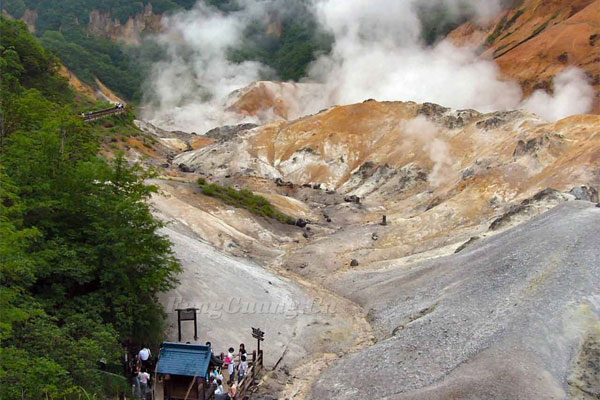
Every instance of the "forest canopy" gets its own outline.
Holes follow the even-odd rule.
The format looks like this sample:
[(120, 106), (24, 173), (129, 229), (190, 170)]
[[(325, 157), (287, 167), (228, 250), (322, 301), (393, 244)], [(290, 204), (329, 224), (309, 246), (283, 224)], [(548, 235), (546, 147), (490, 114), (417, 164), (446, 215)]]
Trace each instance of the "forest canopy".
[[(166, 14), (193, 7), (195, 0), (150, 0), (127, 2), (112, 0), (98, 2), (91, 0), (63, 0), (59, 2), (48, 0), (6, 0), (2, 6), (14, 18), (22, 18), (26, 10), (35, 10), (35, 32), (44, 47), (60, 58), (63, 63), (84, 82), (96, 87), (95, 77), (123, 98), (138, 103), (142, 98), (143, 81), (153, 63), (161, 59), (163, 50), (149, 38), (143, 39), (142, 45), (128, 45), (113, 41), (109, 38), (91, 34), (88, 30), (90, 12), (96, 10), (107, 14), (112, 18), (124, 23), (130, 18), (142, 13), (150, 5), (154, 14)], [(332, 39), (320, 30), (316, 20), (305, 1), (290, 2), (290, 8), (283, 13), (275, 13), (270, 16), (273, 22), (281, 26), (280, 34), (269, 33), (264, 20), (251, 21), (246, 28), (244, 41), (230, 50), (229, 57), (233, 62), (259, 61), (271, 67), (275, 74), (272, 78), (283, 80), (298, 80), (305, 76), (307, 67), (317, 54), (330, 51)], [(240, 5), (234, 0), (202, 0), (207, 4), (226, 13), (238, 10)]]
[(0, 59), (1, 81), (0, 142), (0, 399), (77, 398), (81, 391), (102, 396), (107, 389), (106, 376), (98, 368), (99, 359), (116, 366), (125, 346), (162, 341), (164, 314), (156, 294), (174, 287), (180, 267), (171, 250), (171, 243), (157, 232), (163, 224), (151, 214), (147, 201), (157, 188), (144, 183), (149, 173), (119, 157), (109, 162), (99, 157), (100, 137), (93, 125), (87, 124), (75, 113), (78, 105), (66, 81), (57, 74), (58, 60), (29, 33), (25, 24), (0, 17)]

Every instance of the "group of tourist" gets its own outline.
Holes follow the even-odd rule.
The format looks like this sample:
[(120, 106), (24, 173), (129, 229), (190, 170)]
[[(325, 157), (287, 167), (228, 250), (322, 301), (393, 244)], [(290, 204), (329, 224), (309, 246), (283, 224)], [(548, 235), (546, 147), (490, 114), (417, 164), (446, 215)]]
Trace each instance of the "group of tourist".
[[(235, 398), (237, 391), (237, 387), (245, 376), (248, 370), (248, 354), (243, 343), (239, 345), (239, 349), (236, 353), (234, 348), (230, 347), (224, 357), (216, 357), (209, 342), (205, 343), (211, 350), (211, 356), (208, 371), (206, 378), (208, 383), (205, 394), (205, 398), (211, 398), (213, 395), (215, 400), (227, 400)], [(143, 345), (141, 350), (128, 361), (127, 366), (129, 374), (132, 378), (132, 384), (135, 398), (144, 399), (152, 398), (152, 392), (151, 388), (153, 383), (151, 373), (154, 369), (152, 353), (148, 347)], [(227, 379), (226, 381), (223, 375), (226, 370)], [(225, 382), (229, 388), (224, 388)]]
[(128, 368), (132, 378), (132, 384), (134, 387), (134, 394), (136, 398), (144, 399), (151, 398), (151, 384), (152, 377), (149, 372), (153, 370), (153, 358), (150, 349), (144, 345), (140, 351), (135, 355), (129, 364)]
[[(237, 384), (239, 384), (247, 373), (248, 367), (247, 357), (248, 355), (243, 343), (239, 345), (239, 350), (236, 354), (233, 347), (229, 348), (227, 354), (223, 360), (215, 356), (211, 348), (211, 359), (209, 367), (209, 372), (207, 377), (208, 381), (207, 398), (214, 394), (215, 400), (226, 400), (234, 398), (237, 392)], [(228, 376), (227, 384), (229, 387), (226, 392), (223, 386), (224, 378), (222, 372), (226, 368)], [(206, 346), (211, 347), (211, 343), (207, 341)]]

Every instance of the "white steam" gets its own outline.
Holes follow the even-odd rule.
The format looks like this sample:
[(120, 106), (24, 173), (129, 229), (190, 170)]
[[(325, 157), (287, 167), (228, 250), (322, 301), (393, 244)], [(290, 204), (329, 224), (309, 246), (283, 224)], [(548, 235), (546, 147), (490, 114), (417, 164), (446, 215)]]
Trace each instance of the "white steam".
[(591, 110), (593, 103), (594, 91), (593, 87), (588, 84), (585, 74), (582, 70), (572, 67), (556, 75), (554, 79), (554, 94), (550, 95), (546, 91), (538, 90), (529, 97), (523, 101), (521, 107), (537, 114), (546, 120), (553, 121), (561, 119), (571, 115), (584, 113)]
[[(317, 96), (289, 94), (291, 107), (309, 114), (326, 106), (359, 102), (369, 98), (396, 101), (432, 102), (458, 109), (472, 108), (484, 112), (510, 109), (525, 108), (549, 120), (589, 111), (594, 93), (581, 70), (570, 68), (555, 78), (553, 96), (540, 90), (524, 101), (519, 85), (502, 77), (495, 63), (479, 58), (474, 48), (459, 48), (445, 39), (432, 47), (425, 46), (421, 39), (422, 26), (415, 7), (421, 0), (313, 0), (313, 10), (323, 28), (331, 33), (334, 39), (332, 53), (320, 56), (310, 67), (306, 81), (323, 85)], [(268, 68), (256, 62), (232, 63), (227, 58), (227, 51), (242, 41), (244, 28), (251, 20), (264, 17), (269, 9), (286, 9), (284, 0), (240, 0), (240, 10), (226, 14), (199, 2), (193, 10), (170, 17), (164, 22), (165, 30), (158, 40), (168, 49), (166, 61), (156, 65), (149, 82), (152, 96), (146, 117), (156, 124), (173, 129), (191, 130), (201, 133), (215, 126), (251, 121), (265, 123), (265, 115), (250, 117), (225, 111), (229, 93), (255, 82)], [(430, 0), (449, 7), (450, 12), (458, 12), (459, 8), (469, 2), (478, 21), (489, 20), (500, 12), (500, 0)]]
[[(573, 69), (557, 77), (555, 95), (539, 92), (530, 100), (522, 101), (522, 91), (517, 83), (503, 79), (496, 64), (479, 58), (474, 49), (466, 47), (458, 48), (446, 39), (433, 47), (424, 47), (420, 40), (421, 27), (415, 7), (419, 0), (390, 1), (386, 0), (317, 0), (315, 6), (319, 19), (334, 35), (335, 43), (331, 54), (322, 56), (311, 67), (310, 78), (324, 83), (329, 91), (335, 95), (335, 103), (344, 104), (358, 102), (368, 98), (422, 102), (433, 102), (456, 109), (473, 108), (483, 112), (521, 108), (529, 109), (550, 120), (588, 111), (592, 104), (593, 90), (586, 81), (584, 74)], [(484, 20), (494, 16), (500, 9), (500, 2), (496, 0), (469, 1), (477, 14), (476, 19)], [(443, 0), (451, 10), (466, 2), (462, 0)]]
[(166, 30), (156, 39), (167, 49), (166, 60), (155, 65), (149, 81), (152, 99), (145, 116), (157, 125), (178, 129), (195, 130), (202, 133), (213, 127), (242, 122), (239, 115), (224, 110), (224, 103), (230, 93), (257, 80), (266, 67), (256, 62), (232, 63), (227, 58), (227, 52), (229, 48), (240, 42), (243, 29), (256, 13), (260, 13), (261, 7), (259, 3), (255, 3), (239, 12), (225, 14), (200, 2), (192, 10), (169, 17), (162, 23)]
[(428, 155), (433, 164), (431, 171), (428, 176), (428, 181), (432, 187), (437, 187), (455, 178), (457, 174), (453, 167), (453, 160), (450, 153), (450, 148), (443, 138), (438, 126), (422, 115), (403, 123), (401, 127), (407, 139), (416, 141), (421, 146), (424, 153)]

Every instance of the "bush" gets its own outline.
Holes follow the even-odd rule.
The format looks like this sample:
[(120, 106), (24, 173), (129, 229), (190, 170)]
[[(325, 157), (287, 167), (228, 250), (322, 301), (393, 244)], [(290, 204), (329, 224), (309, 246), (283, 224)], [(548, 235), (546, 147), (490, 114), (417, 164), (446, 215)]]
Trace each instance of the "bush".
[(212, 196), (213, 197), (217, 195), (217, 193), (216, 188), (214, 184), (207, 184), (209, 185), (204, 185), (202, 188), (203, 193), (208, 196)]
[(200, 178), (196, 181), (205, 195), (218, 198), (225, 203), (236, 207), (245, 209), (256, 215), (274, 219), (282, 223), (293, 224), (295, 220), (292, 218), (276, 210), (266, 198), (255, 194), (251, 191), (247, 189), (237, 190), (231, 187), (218, 185), (213, 183), (207, 183), (204, 178)]

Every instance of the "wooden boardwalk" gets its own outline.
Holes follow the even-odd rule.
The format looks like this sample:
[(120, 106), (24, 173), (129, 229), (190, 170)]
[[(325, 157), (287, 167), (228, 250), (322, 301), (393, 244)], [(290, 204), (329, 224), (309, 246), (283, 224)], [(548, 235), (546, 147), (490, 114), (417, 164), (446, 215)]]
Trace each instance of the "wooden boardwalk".
[(119, 107), (114, 107), (106, 109), (83, 114), (84, 122), (91, 122), (95, 120), (118, 114), (125, 112), (125, 107), (117, 108)]

